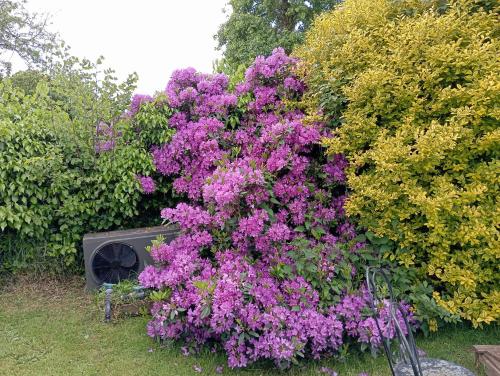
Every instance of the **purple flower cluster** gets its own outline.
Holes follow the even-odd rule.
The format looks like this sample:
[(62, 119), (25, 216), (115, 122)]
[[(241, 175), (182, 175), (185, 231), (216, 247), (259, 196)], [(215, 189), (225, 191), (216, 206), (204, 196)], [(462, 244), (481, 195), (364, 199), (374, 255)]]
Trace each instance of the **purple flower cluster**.
[[(368, 305), (362, 290), (359, 294), (343, 291), (326, 299), (324, 292), (339, 275), (337, 265), (344, 260), (340, 248), (355, 252), (364, 245), (354, 243), (355, 231), (344, 215), (343, 205), (345, 198), (343, 194), (345, 159), (339, 155), (328, 161), (318, 155), (319, 141), (327, 133), (323, 123), (305, 123), (302, 111), (287, 108), (286, 102), (301, 95), (304, 86), (292, 73), (296, 61), (286, 55), (282, 49), (276, 49), (270, 57), (259, 57), (246, 73), (244, 82), (237, 86), (235, 94), (228, 92), (228, 78), (223, 75), (203, 75), (191, 68), (175, 71), (166, 89), (169, 104), (177, 111), (168, 123), (177, 130), (171, 141), (152, 150), (157, 171), (172, 178), (174, 190), (187, 197), (187, 202), (161, 211), (162, 218), (179, 224), (182, 233), (169, 244), (154, 245), (151, 252), (156, 266), (149, 266), (138, 276), (142, 286), (171, 291), (169, 299), (155, 304), (152, 310), (153, 319), (148, 323), (148, 335), (165, 339), (179, 339), (200, 345), (209, 341), (219, 341), (227, 353), (230, 367), (242, 367), (260, 359), (269, 359), (283, 365), (305, 356), (317, 357), (336, 352), (347, 339), (379, 345), (379, 334), (363, 311)], [(299, 267), (293, 254), (308, 254), (307, 267)], [(382, 325), (384, 334), (394, 335), (393, 327)], [(355, 265), (349, 265), (349, 270), (356, 274)]]
[(115, 145), (115, 141), (116, 135), (113, 126), (102, 121), (100, 121), (96, 127), (95, 153), (99, 153), (106, 152), (114, 149)]
[(227, 113), (228, 109), (236, 105), (237, 101), (236, 95), (227, 92), (228, 81), (228, 77), (222, 74), (208, 75), (199, 73), (193, 68), (186, 68), (188, 69), (174, 71), (172, 77), (165, 90), (168, 97), (169, 104), (173, 107), (184, 110), (199, 117), (204, 117)]
[(143, 103), (147, 103), (153, 101), (153, 97), (152, 97), (148, 95), (139, 94), (135, 94), (133, 97), (128, 110), (128, 115), (130, 116), (134, 116), (140, 109), (140, 108)]
[(334, 182), (339, 183), (344, 183), (346, 178), (344, 170), (347, 166), (347, 161), (343, 155), (339, 154), (332, 157), (334, 158), (324, 166), (324, 172), (328, 175), (327, 180), (330, 183)]
[(166, 208), (161, 211), (161, 217), (171, 222), (175, 222), (179, 224), (182, 229), (187, 230), (196, 230), (202, 226), (206, 226), (212, 222), (212, 218), (210, 214), (206, 211), (199, 207), (195, 207), (184, 203), (179, 203), (176, 208)]
[(151, 194), (156, 190), (156, 186), (154, 181), (152, 177), (146, 176), (138, 176), (136, 177), (139, 182), (141, 186), (142, 191), (146, 194)]
[[(391, 315), (391, 307), (395, 312), (396, 316), (405, 335), (407, 334), (406, 329), (401, 312), (390, 305), (388, 300), (384, 300), (377, 303), (377, 319), (370, 315), (366, 316), (363, 313), (370, 309), (370, 297), (366, 288), (361, 288), (357, 294), (350, 294), (343, 297), (340, 303), (333, 307), (337, 315), (344, 322), (346, 334), (351, 337), (357, 338), (359, 342), (369, 344), (376, 347), (382, 344), (382, 338), (393, 338), (396, 334), (394, 324)], [(414, 317), (408, 305), (402, 303), (401, 307), (409, 322), (416, 324)]]

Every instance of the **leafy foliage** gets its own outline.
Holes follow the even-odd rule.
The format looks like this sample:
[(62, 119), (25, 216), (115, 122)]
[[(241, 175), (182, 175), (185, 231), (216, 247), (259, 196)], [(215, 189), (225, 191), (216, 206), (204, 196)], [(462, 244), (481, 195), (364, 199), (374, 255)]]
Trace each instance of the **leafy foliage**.
[(233, 10), (228, 20), (221, 25), (216, 36), (218, 43), (218, 48), (224, 52), (223, 59), (219, 63), (219, 69), (232, 74), (242, 65), (247, 68), (256, 56), (270, 54), (272, 50), (278, 46), (284, 48), (286, 52), (290, 52), (294, 46), (301, 42), (303, 38), (303, 33), (310, 25), (315, 15), (330, 9), (340, 1), (338, 0), (314, 0), (310, 1), (296, 0), (230, 0), (229, 4)]
[(26, 70), (22, 71), (19, 71), (9, 76), (9, 80), (12, 86), (15, 88), (21, 89), (25, 94), (32, 95), (35, 93), (37, 85), (41, 81), (48, 82), (49, 78), (47, 74), (37, 70)]
[(386, 249), (386, 256), (411, 269), (415, 268), (421, 280), (428, 280), (434, 287), (434, 298), (445, 309), (477, 325), (494, 322), (500, 317), (500, 301), (498, 261), (500, 255), (498, 198), (500, 91), (498, 3), (469, 0), (452, 1), (446, 4), (420, 1), (346, 0), (341, 9), (319, 16), (298, 53), (303, 60), (302, 70), (309, 88), (305, 101), (313, 117), (325, 117), (335, 132), (325, 142), (330, 154), (344, 153), (349, 161), (348, 184), (352, 192), (345, 206), (349, 214), (376, 235), (396, 242), (396, 249)]
[[(148, 150), (154, 143), (167, 141), (172, 133), (166, 122), (169, 107), (160, 99), (140, 108), (133, 118), (123, 112), (129, 102), (135, 79), (134, 75), (122, 83), (117, 83), (111, 71), (105, 71), (102, 77), (98, 78), (98, 66), (87, 61), (70, 58), (55, 67), (50, 75), (42, 75), (34, 92), (30, 95), (13, 87), (10, 80), (5, 80), (0, 85), (0, 226), (1, 233), (0, 256), (3, 260), (2, 269), (16, 269), (28, 266), (39, 258), (38, 252), (46, 248), (45, 255), (61, 261), (67, 267), (78, 267), (78, 249), (82, 234), (86, 232), (154, 222), (155, 216), (150, 214), (168, 202), (171, 197), (167, 181), (147, 200), (143, 199), (137, 175), (151, 175), (155, 170)], [(17, 243), (21, 249), (11, 246)]]

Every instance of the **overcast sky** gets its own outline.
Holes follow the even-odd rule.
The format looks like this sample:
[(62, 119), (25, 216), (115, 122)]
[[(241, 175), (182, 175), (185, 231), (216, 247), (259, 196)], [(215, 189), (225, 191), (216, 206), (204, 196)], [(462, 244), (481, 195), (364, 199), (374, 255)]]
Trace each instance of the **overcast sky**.
[(52, 17), (51, 30), (59, 32), (63, 40), (71, 46), (73, 55), (89, 58), (95, 60), (99, 55), (103, 55), (108, 66), (116, 70), (120, 78), (124, 78), (127, 73), (138, 72), (139, 78), (137, 92), (151, 94), (164, 88), (173, 70), (191, 66), (200, 71), (212, 72), (212, 62), (221, 55), (215, 51), (216, 41), (212, 38), (219, 26), (227, 17), (223, 10), (227, 0), (89, 0), (82, 1), (68, 0), (28, 0), (27, 8), (33, 11), (50, 13)]

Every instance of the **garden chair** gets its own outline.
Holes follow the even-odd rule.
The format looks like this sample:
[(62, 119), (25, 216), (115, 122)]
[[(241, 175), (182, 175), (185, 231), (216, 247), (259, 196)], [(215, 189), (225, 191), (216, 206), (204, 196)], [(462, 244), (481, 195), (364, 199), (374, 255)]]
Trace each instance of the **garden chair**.
[[(404, 311), (399, 303), (394, 298), (393, 290), (387, 270), (379, 268), (372, 268), (368, 267), (366, 270), (366, 278), (368, 290), (370, 294), (370, 304), (378, 330), (380, 334), (383, 347), (393, 376), (475, 376), (472, 372), (467, 369), (456, 364), (445, 360), (428, 358), (424, 356), (420, 357), (412, 332), (412, 330)], [(388, 318), (389, 322), (383, 322), (376, 307), (383, 302), (388, 303), (389, 313)], [(381, 329), (381, 324), (389, 325), (393, 326), (395, 334), (393, 338), (385, 338)], [(397, 312), (399, 312), (404, 320), (398, 320)], [(381, 294), (381, 290), (386, 292)]]

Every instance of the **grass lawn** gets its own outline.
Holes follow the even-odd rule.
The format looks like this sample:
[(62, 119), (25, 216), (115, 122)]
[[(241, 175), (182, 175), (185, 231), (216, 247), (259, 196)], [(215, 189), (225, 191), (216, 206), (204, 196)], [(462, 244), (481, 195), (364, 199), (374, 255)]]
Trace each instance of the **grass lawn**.
[[(199, 374), (216, 375), (215, 368), (220, 365), (224, 365), (223, 375), (321, 375), (320, 367), (325, 366), (335, 369), (340, 376), (355, 375), (363, 371), (373, 375), (390, 375), (384, 357), (374, 359), (370, 356), (351, 355), (343, 362), (332, 359), (319, 362), (306, 362), (282, 373), (265, 365), (253, 366), (246, 370), (234, 371), (227, 368), (225, 357), (221, 354), (213, 354), (208, 351), (196, 356), (183, 356), (178, 346), (163, 348), (153, 342), (145, 333), (147, 318), (137, 317), (123, 320), (110, 324), (103, 323), (103, 313), (97, 309), (94, 298), (82, 292), (84, 282), (80, 277), (60, 282), (49, 280), (34, 281), (25, 277), (0, 289), (0, 375), (14, 376), (19, 375), (161, 375), (172, 376), (195, 375), (194, 366), (200, 366), (203, 371)], [(483, 375), (482, 371), (475, 368), (470, 347), (474, 344), (498, 344), (500, 340), (500, 330), (497, 325), (484, 330), (475, 330), (465, 327), (449, 328), (427, 338), (419, 337), (417, 342), (430, 356), (454, 361), (471, 369), (479, 375)]]

